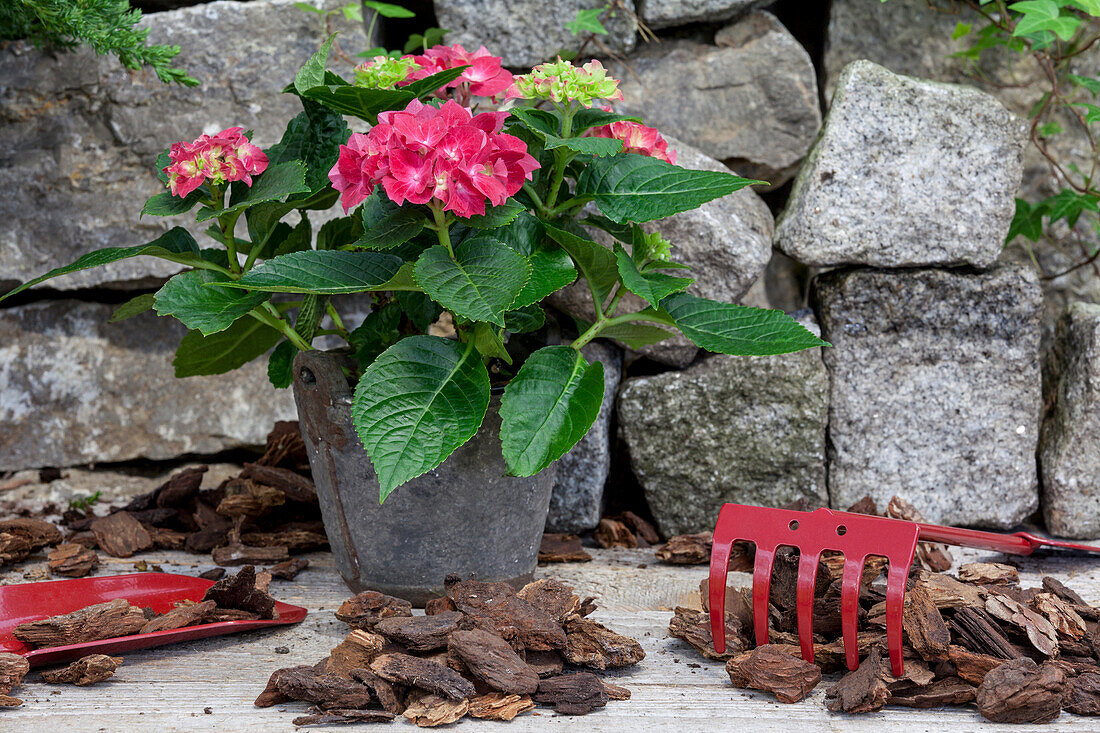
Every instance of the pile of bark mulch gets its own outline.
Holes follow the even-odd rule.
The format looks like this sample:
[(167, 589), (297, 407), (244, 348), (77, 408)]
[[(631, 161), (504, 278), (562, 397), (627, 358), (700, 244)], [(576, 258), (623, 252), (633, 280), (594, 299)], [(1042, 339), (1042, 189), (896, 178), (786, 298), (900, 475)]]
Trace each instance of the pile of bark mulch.
[(247, 463), (239, 475), (226, 480), (214, 489), (201, 489), (207, 466), (185, 469), (173, 475), (164, 484), (122, 506), (112, 507), (104, 516), (71, 508), (63, 513), (61, 524), (66, 532), (42, 518), (24, 517), (0, 521), (0, 565), (18, 561), (47, 546), (55, 547), (47, 557), (51, 574), (79, 578), (92, 572), (99, 564), (97, 552), (124, 559), (152, 549), (180, 550), (210, 556), (217, 566), (275, 565), (272, 571), (276, 577), (291, 578), (309, 563), (290, 555), (329, 547), (320, 515), (316, 490), (309, 473), (308, 459), (296, 422), (279, 422), (268, 436), (265, 454), (253, 463)]
[[(200, 601), (184, 600), (176, 603), (173, 609), (163, 613), (134, 605), (122, 598), (88, 606), (66, 614), (18, 624), (13, 630), (13, 636), (34, 648), (56, 647), (225, 621), (271, 619), (277, 616), (274, 599), (266, 592), (272, 576), (265, 572), (257, 574), (252, 566), (245, 566), (236, 575), (222, 579), (209, 588)], [(101, 682), (113, 676), (123, 659), (100, 654), (93, 654), (81, 658), (66, 667), (42, 672), (40, 677), (46, 683), (85, 686)], [(29, 663), (20, 655), (0, 652), (0, 708), (19, 707), (23, 700), (9, 695), (29, 670)]]
[[(645, 548), (659, 544), (662, 538), (654, 526), (648, 521), (631, 511), (627, 511), (612, 517), (603, 517), (591, 535), (593, 539), (600, 548)], [(586, 562), (593, 558), (584, 550), (581, 538), (575, 534), (553, 533), (545, 533), (541, 544), (538, 559), (540, 564), (553, 563)]]
[[(1016, 567), (998, 563), (973, 563), (960, 566), (954, 576), (929, 567), (951, 566), (943, 547), (923, 547), (910, 572), (904, 607), (904, 676), (891, 675), (885, 632), (885, 558), (868, 558), (861, 581), (858, 616), (858, 647), (862, 662), (857, 670), (846, 673), (826, 691), (826, 706), (833, 712), (868, 713), (890, 706), (922, 708), (974, 705), (985, 719), (1005, 723), (1043, 723), (1056, 719), (1063, 709), (1079, 715), (1100, 715), (1100, 608), (1089, 604), (1055, 578), (1045, 576), (1040, 587), (1022, 588)], [(707, 610), (706, 579), (700, 585), (704, 611), (677, 607), (668, 634), (685, 641), (710, 660), (724, 661), (734, 687), (771, 691), (783, 703), (802, 701), (821, 681), (822, 673), (846, 670), (841, 628), (840, 601), (843, 557), (823, 556), (816, 581), (814, 607), (815, 663), (802, 661), (797, 633), (796, 586), (799, 558), (794, 550), (782, 547), (775, 557), (769, 600), (769, 644), (755, 648), (751, 590), (728, 587), (726, 593), (726, 653), (715, 653)], [(743, 569), (752, 567), (751, 547), (742, 549)], [(865, 499), (855, 509), (874, 514), (874, 506)], [(893, 501), (894, 512), (913, 509)]]
[(312, 711), (293, 720), (295, 725), (388, 721), (402, 716), (422, 727), (445, 725), (466, 717), (507, 721), (542, 704), (563, 715), (581, 715), (605, 706), (609, 700), (628, 700), (630, 692), (592, 673), (635, 665), (646, 656), (640, 644), (586, 617), (595, 609), (594, 598), (579, 598), (571, 587), (554, 579), (538, 580), (517, 591), (506, 584), (446, 578), (446, 595), (429, 602), (424, 616), (414, 616), (409, 602), (373, 591), (362, 592), (344, 602), (335, 615), (353, 629), (328, 657), (314, 664), (276, 670), (254, 704), (263, 708), (295, 700), (314, 704)]

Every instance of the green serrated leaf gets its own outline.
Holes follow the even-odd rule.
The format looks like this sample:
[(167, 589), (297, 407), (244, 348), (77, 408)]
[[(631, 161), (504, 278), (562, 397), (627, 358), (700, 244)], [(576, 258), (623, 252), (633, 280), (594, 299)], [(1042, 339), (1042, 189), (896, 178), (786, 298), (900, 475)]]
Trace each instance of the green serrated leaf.
[(618, 323), (605, 328), (600, 333), (600, 337), (618, 341), (630, 348), (636, 350), (662, 341), (674, 335), (671, 331), (664, 329), (659, 326), (636, 322)]
[(513, 362), (505, 347), (501, 330), (489, 323), (477, 322), (472, 326), (473, 337), (472, 341), (480, 354), (486, 359), (499, 358), (509, 365)]
[(489, 375), (474, 345), (431, 336), (410, 336), (385, 350), (364, 372), (355, 390), (352, 412), (353, 423), (378, 477), (381, 502), (398, 486), (436, 467), (477, 432), (483, 420), (489, 401)]
[(500, 407), (502, 450), (510, 476), (530, 476), (539, 472), (570, 450), (588, 431), (598, 415), (603, 400), (604, 386), (603, 365), (598, 362), (590, 365), (579, 352), (568, 346), (547, 346), (529, 356), (505, 390)]
[(425, 212), (421, 208), (413, 206), (399, 207), (377, 190), (364, 201), (361, 210), (363, 233), (361, 237), (353, 243), (354, 247), (381, 250), (391, 249), (407, 242), (420, 233), (427, 222)]
[(230, 204), (225, 209), (218, 211), (207, 208), (201, 209), (196, 218), (200, 222), (216, 218), (222, 214), (245, 210), (257, 204), (274, 201), (279, 201), (289, 196), (300, 193), (309, 193), (309, 188), (305, 181), (306, 168), (302, 161), (294, 160), (270, 166), (261, 174), (254, 179), (251, 187), (245, 186), (243, 182), (234, 183), (230, 198)]
[(330, 220), (324, 223), (318, 231), (316, 249), (321, 250), (332, 250), (352, 248), (363, 234), (362, 223), (360, 217), (350, 216)]
[(147, 215), (156, 216), (173, 216), (185, 213), (191, 210), (207, 194), (203, 186), (184, 197), (175, 196), (169, 192), (156, 193), (146, 201), (141, 212), (141, 216)]
[(192, 270), (177, 275), (168, 280), (155, 295), (154, 308), (160, 316), (173, 316), (190, 329), (209, 335), (226, 329), (237, 320), (268, 299), (271, 294), (223, 287), (222, 283), (229, 281), (226, 276), (206, 270)]
[(225, 286), (268, 292), (334, 294), (364, 292), (386, 289), (385, 285), (398, 274), (403, 262), (400, 258), (388, 254), (371, 252), (352, 252), (333, 250), (306, 250), (276, 257), (255, 267), (235, 283), (226, 283)]
[(297, 160), (301, 160), (306, 166), (306, 185), (311, 192), (317, 192), (329, 186), (328, 174), (338, 159), (340, 146), (346, 143), (351, 132), (343, 116), (307, 99), (302, 98), (304, 110), (288, 123), (280, 142), (265, 151), (271, 165)]
[(660, 304), (684, 335), (698, 346), (712, 352), (725, 354), (762, 356), (789, 353), (813, 347), (830, 345), (814, 335), (795, 320), (781, 311), (756, 308), (714, 301), (683, 293), (678, 293), (665, 298)]
[(210, 263), (203, 259), (196, 241), (190, 233), (181, 227), (174, 227), (149, 243), (130, 247), (109, 247), (94, 251), (83, 256), (71, 264), (52, 270), (41, 276), (24, 283), (0, 297), (1, 301), (49, 279), (63, 275), (108, 264), (113, 262), (138, 256), (153, 256), (181, 264), (196, 267), (209, 267)]
[(112, 314), (109, 319), (109, 322), (113, 323), (133, 317), (152, 309), (154, 302), (154, 293), (146, 293), (137, 296), (120, 305)]
[(399, 5), (389, 3), (379, 2), (375, 0), (363, 0), (363, 5), (368, 8), (374, 10), (381, 16), (387, 18), (414, 18), (416, 14), (412, 11)]
[(559, 135), (561, 123), (553, 112), (529, 108), (515, 108), (510, 110), (512, 118), (520, 122), (540, 138), (546, 149), (565, 148), (580, 153), (599, 156), (612, 156), (622, 151), (622, 141), (611, 138), (587, 137), (563, 137)]
[(402, 336), (400, 329), (402, 309), (398, 303), (391, 302), (367, 314), (360, 326), (350, 332), (348, 339), (355, 351), (355, 355), (361, 370), (366, 368), (385, 350), (399, 341)]
[(294, 89), (301, 95), (305, 96), (310, 89), (321, 86), (325, 84), (325, 74), (327, 63), (336, 34), (332, 34), (322, 44), (318, 50), (302, 67), (296, 75), (293, 84)]
[(529, 333), (539, 330), (545, 324), (546, 316), (542, 308), (536, 304), (532, 304), (505, 313), (505, 330), (512, 333)]
[(289, 387), (293, 380), (293, 361), (298, 351), (297, 347), (287, 339), (278, 344), (269, 356), (267, 371), (270, 383), (277, 389), (284, 389)]
[(637, 116), (620, 114), (606, 111), (596, 106), (589, 108), (579, 108), (574, 115), (572, 123), (572, 131), (574, 135), (579, 135), (591, 128), (605, 126), (615, 122), (621, 121), (642, 122), (641, 118)]
[(530, 274), (526, 283), (512, 305), (515, 309), (539, 303), (547, 296), (571, 284), (576, 280), (578, 273), (568, 253), (562, 248), (549, 246), (539, 243), (526, 259), (530, 269)]
[(478, 236), (465, 240), (454, 248), (454, 259), (441, 244), (426, 250), (417, 261), (415, 272), (416, 281), (434, 300), (457, 315), (472, 321), (485, 321), (504, 327), (504, 312), (510, 308), (527, 281), (530, 269), (526, 259), (501, 242), (488, 236)]
[(234, 370), (262, 355), (282, 338), (282, 333), (250, 317), (240, 319), (227, 329), (206, 337), (198, 331), (189, 331), (183, 338), (173, 361), (176, 378), (220, 374)]
[(595, 158), (589, 162), (577, 183), (576, 196), (592, 196), (604, 215), (616, 222), (632, 221), (639, 223), (663, 218), (698, 207), (711, 200), (722, 197), (747, 186), (761, 182), (722, 172), (690, 170), (651, 157), (628, 153), (608, 158)]
[(605, 247), (593, 241), (548, 224), (544, 223), (546, 234), (563, 248), (576, 264), (582, 275), (586, 280), (596, 303), (602, 305), (607, 299), (619, 278), (618, 269), (615, 255)]
[(655, 308), (659, 307), (660, 301), (669, 295), (684, 290), (695, 281), (690, 278), (677, 277), (658, 272), (651, 272), (643, 274), (638, 268), (633, 259), (620, 244), (616, 243), (615, 248), (615, 255), (619, 274), (622, 279), (622, 283), (626, 288), (646, 301)]
[(443, 309), (425, 293), (407, 290), (397, 292), (396, 297), (401, 309), (420, 332), (426, 333), (431, 325), (439, 318)]
[(525, 211), (525, 207), (513, 198), (509, 198), (503, 205), (486, 208), (486, 215), (475, 215), (459, 221), (467, 226), (480, 229), (496, 229), (509, 226), (519, 215)]

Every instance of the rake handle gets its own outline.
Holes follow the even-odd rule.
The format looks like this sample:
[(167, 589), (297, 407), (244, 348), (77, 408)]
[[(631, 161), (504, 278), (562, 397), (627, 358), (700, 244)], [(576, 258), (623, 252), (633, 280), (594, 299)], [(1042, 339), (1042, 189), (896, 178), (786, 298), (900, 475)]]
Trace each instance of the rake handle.
[(917, 523), (920, 529), (919, 540), (935, 542), (1018, 555), (1030, 555), (1041, 543), (1023, 534), (1008, 534), (961, 528)]

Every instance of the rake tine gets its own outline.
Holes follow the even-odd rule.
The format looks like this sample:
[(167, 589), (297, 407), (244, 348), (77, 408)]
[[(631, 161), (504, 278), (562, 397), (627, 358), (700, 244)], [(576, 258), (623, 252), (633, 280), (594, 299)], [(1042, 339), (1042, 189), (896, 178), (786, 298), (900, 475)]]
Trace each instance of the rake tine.
[(769, 637), (768, 620), (768, 613), (771, 577), (775, 551), (774, 547), (768, 548), (762, 547), (758, 544), (755, 550), (752, 596), (755, 633), (757, 646), (762, 646), (768, 644)]
[(864, 564), (865, 557), (846, 557), (843, 570), (841, 600), (842, 631), (846, 661), (849, 670), (856, 670), (859, 664), (857, 624), (858, 620), (860, 582)]
[(886, 621), (889, 652), (893, 676), (900, 677), (904, 674), (902, 652), (902, 636), (904, 597), (909, 568), (909, 563), (898, 562), (894, 557), (889, 557), (889, 566), (886, 597)]
[(805, 661), (814, 663), (813, 631), (813, 612), (815, 583), (820, 553), (807, 553), (800, 554), (796, 591), (797, 609), (797, 623), (802, 656)]
[(730, 528), (731, 522), (723, 521), (725, 514), (723, 510), (720, 514), (713, 536), (709, 580), (709, 603), (712, 637), (715, 651), (720, 654), (725, 653), (725, 593), (728, 570), (728, 565), (733, 543), (736, 541)]

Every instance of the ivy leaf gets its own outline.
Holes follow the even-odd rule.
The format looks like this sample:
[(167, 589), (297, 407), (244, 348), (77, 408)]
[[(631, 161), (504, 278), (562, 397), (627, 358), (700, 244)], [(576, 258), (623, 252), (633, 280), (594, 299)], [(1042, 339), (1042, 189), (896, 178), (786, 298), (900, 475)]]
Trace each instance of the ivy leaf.
[(618, 281), (619, 275), (615, 255), (605, 247), (593, 241), (544, 223), (546, 234), (563, 248), (573, 260), (587, 281), (595, 301), (602, 306)]
[(1042, 216), (1044, 208), (1040, 206), (1033, 207), (1030, 203), (1022, 199), (1016, 198), (1015, 212), (1006, 237), (1006, 243), (1010, 242), (1017, 236), (1023, 236), (1036, 243), (1042, 235)]
[(220, 285), (229, 280), (226, 276), (206, 270), (192, 270), (177, 275), (168, 280), (155, 295), (154, 308), (160, 316), (174, 316), (190, 329), (208, 335), (224, 330), (270, 297), (269, 293), (227, 288)]
[(541, 471), (563, 455), (587, 433), (597, 416), (603, 400), (604, 386), (602, 363), (589, 364), (579, 352), (568, 346), (547, 346), (530, 355), (505, 389), (500, 408), (502, 450), (510, 476), (531, 476)]
[(185, 213), (193, 208), (205, 194), (204, 188), (200, 187), (190, 193), (185, 197), (176, 196), (167, 191), (156, 194), (149, 198), (144, 205), (140, 215), (163, 216), (173, 216)]
[(411, 336), (386, 349), (364, 372), (356, 388), (352, 408), (352, 421), (380, 481), (380, 503), (398, 486), (436, 467), (478, 431), (489, 403), (489, 375), (474, 345), (432, 336)]
[(145, 293), (135, 297), (120, 305), (111, 315), (108, 322), (113, 323), (133, 317), (152, 309), (154, 302), (154, 293)]
[(130, 247), (109, 247), (94, 251), (84, 255), (71, 264), (52, 270), (39, 277), (24, 283), (0, 297), (1, 301), (49, 279), (71, 273), (105, 265), (109, 263), (142, 255), (153, 256), (188, 266), (209, 268), (210, 264), (202, 257), (196, 241), (189, 232), (181, 227), (174, 227), (149, 243)]
[(658, 159), (631, 153), (627, 153), (608, 158), (595, 158), (589, 162), (577, 182), (576, 196), (592, 196), (604, 215), (616, 222), (632, 221), (639, 223), (663, 218), (698, 207), (707, 202), (726, 195), (750, 185), (764, 182), (744, 178), (725, 172), (689, 170)]
[(276, 389), (284, 389), (289, 387), (293, 380), (293, 361), (298, 351), (297, 347), (287, 339), (278, 344), (269, 356), (267, 371), (269, 380)]
[(189, 331), (182, 339), (173, 361), (176, 377), (183, 377), (221, 374), (238, 368), (263, 354), (275, 345), (282, 337), (281, 333), (253, 318), (242, 318), (224, 330), (206, 337), (198, 331)]
[(691, 278), (676, 277), (658, 272), (642, 273), (638, 268), (633, 259), (620, 244), (616, 243), (615, 248), (615, 255), (619, 274), (625, 287), (632, 292), (648, 302), (655, 308), (659, 307), (660, 301), (669, 295), (684, 290), (695, 281)]
[(401, 6), (389, 3), (379, 2), (372, 0), (363, 0), (363, 6), (376, 11), (381, 16), (387, 18), (414, 18), (416, 13)]
[(829, 345), (814, 335), (795, 320), (781, 311), (756, 308), (713, 301), (683, 293), (678, 293), (665, 298), (660, 305), (685, 336), (698, 346), (714, 353), (757, 356), (783, 354), (810, 348)]
[(600, 35), (606, 35), (609, 33), (600, 21), (600, 17), (607, 9), (606, 4), (605, 6), (591, 9), (582, 9), (577, 11), (574, 20), (566, 22), (563, 26), (575, 36), (584, 33), (588, 33)]
[(1070, 13), (1063, 14), (1060, 5), (1054, 0), (1025, 0), (1008, 5), (1010, 9), (1019, 13), (1012, 35), (1018, 37), (1040, 35), (1047, 32), (1053, 33), (1064, 41), (1070, 41), (1081, 22), (1080, 18)]
[(1051, 223), (1064, 219), (1070, 227), (1075, 226), (1081, 214), (1086, 211), (1098, 212), (1098, 203), (1100, 199), (1096, 195), (1077, 192), (1071, 189), (1064, 189), (1058, 193), (1042, 202), (1038, 205), (1045, 209)]
[(1070, 74), (1065, 77), (1073, 83), (1085, 89), (1095, 96), (1100, 93), (1100, 79)]
[(334, 250), (308, 250), (275, 257), (255, 267), (237, 282), (222, 283), (223, 287), (234, 287), (267, 292), (333, 294), (363, 292), (379, 290), (398, 274), (403, 262), (399, 257), (376, 252), (353, 252)]
[(1085, 108), (1086, 112), (1085, 117), (1086, 123), (1093, 124), (1100, 121), (1100, 106), (1088, 103), (1075, 103), (1071, 106), (1076, 106)]
[(417, 261), (415, 272), (416, 281), (432, 299), (461, 317), (474, 321), (485, 321), (504, 327), (504, 312), (510, 308), (527, 281), (530, 269), (526, 259), (504, 244), (485, 235), (466, 239), (454, 249), (454, 259), (441, 244), (427, 249)]

